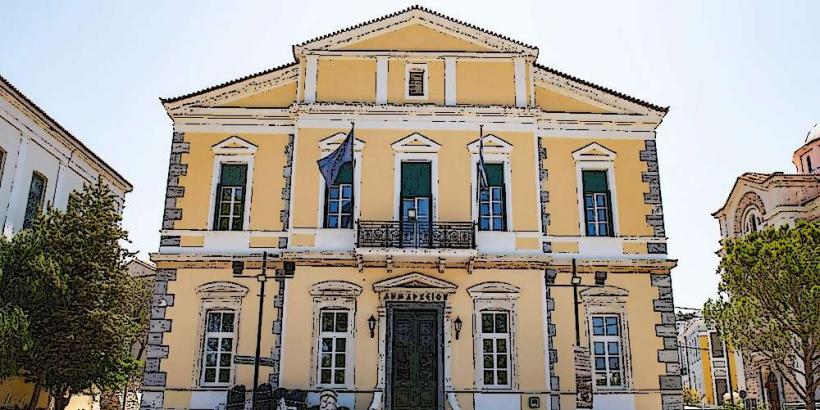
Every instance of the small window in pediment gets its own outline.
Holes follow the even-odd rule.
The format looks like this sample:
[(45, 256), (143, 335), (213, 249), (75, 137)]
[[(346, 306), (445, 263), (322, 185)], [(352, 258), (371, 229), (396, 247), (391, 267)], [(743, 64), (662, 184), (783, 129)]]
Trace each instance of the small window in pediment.
[(413, 64), (407, 64), (406, 79), (406, 98), (422, 99), (427, 97), (427, 92), (428, 88), (427, 81), (427, 64), (411, 63)]

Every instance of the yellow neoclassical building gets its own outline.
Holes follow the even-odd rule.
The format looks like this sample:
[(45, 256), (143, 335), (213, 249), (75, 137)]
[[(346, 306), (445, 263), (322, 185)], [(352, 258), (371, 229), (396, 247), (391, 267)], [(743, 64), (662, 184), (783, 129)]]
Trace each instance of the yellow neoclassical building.
[[(334, 390), (339, 406), (355, 409), (681, 409), (681, 387), (670, 275), (675, 262), (667, 257), (656, 148), (656, 129), (668, 110), (537, 64), (536, 48), (417, 6), (293, 46), (294, 62), (187, 95), (162, 100), (174, 126), (160, 250), (151, 256), (157, 267), (142, 403), (143, 408), (215, 408), (226, 404), (229, 388), (253, 385), (257, 347), (259, 354), (259, 382), (290, 390), (294, 400), (317, 406), (321, 391)], [(353, 152), (329, 182), (316, 162), (338, 152), (344, 143)]]

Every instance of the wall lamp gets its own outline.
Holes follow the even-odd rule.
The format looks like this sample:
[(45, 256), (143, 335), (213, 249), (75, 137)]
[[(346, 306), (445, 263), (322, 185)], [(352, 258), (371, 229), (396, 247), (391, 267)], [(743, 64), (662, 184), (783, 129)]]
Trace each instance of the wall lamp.
[(605, 271), (596, 271), (595, 274), (595, 281), (596, 285), (605, 285), (606, 280), (609, 274)]
[(463, 323), (459, 316), (457, 317), (454, 322), (454, 324), (456, 335), (456, 340), (460, 339), (459, 338)]
[(368, 319), (368, 326), (370, 333), (370, 337), (374, 339), (376, 324), (376, 320), (375, 318), (372, 314)]

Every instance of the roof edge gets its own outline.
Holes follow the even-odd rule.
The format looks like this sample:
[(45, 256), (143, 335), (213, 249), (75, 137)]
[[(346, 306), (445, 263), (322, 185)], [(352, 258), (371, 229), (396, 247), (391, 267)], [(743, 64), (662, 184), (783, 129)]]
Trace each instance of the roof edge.
[(663, 114), (667, 114), (670, 108), (669, 106), (660, 106), (638, 98), (619, 92), (613, 89), (590, 82), (541, 64), (537, 63), (534, 63), (535, 68), (541, 69), (550, 73), (595, 89), (630, 102), (644, 107)]
[(34, 115), (40, 117), (43, 121), (52, 126), (52, 128), (59, 132), (70, 141), (76, 144), (76, 148), (80, 149), (87, 154), (120, 183), (126, 187), (125, 193), (132, 192), (134, 187), (129, 181), (98, 155), (59, 123), (4, 77), (0, 74), (0, 84), (6, 87), (19, 101), (23, 102)]
[(168, 97), (166, 98), (160, 97), (160, 102), (165, 105), (174, 103), (212, 91), (258, 77), (278, 71), (296, 66), (298, 63), (294, 61), (289, 63), (274, 67), (251, 74), (238, 78), (220, 83), (206, 88), (176, 97)]

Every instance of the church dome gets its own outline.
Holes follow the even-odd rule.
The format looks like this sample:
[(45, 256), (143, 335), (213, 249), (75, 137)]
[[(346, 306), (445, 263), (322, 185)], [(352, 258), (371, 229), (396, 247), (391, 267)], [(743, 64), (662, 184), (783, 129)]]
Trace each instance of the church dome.
[(807, 135), (805, 142), (806, 144), (820, 139), (820, 123), (818, 123), (811, 129)]

